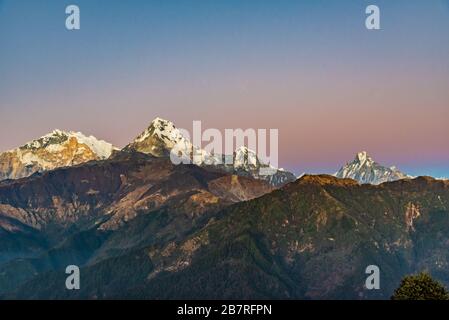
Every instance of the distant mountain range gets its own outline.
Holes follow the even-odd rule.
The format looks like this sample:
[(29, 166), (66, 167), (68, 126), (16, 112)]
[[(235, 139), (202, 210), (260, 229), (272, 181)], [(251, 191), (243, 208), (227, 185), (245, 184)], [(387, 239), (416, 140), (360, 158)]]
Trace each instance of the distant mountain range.
[[(123, 148), (122, 152), (139, 152), (157, 157), (169, 157), (174, 146), (182, 146), (181, 151), (183, 157), (191, 158), (193, 154), (201, 156), (202, 167), (212, 167), (222, 171), (242, 176), (251, 177), (266, 181), (276, 188), (296, 180), (294, 174), (285, 170), (275, 168), (260, 161), (255, 152), (244, 146), (239, 147), (232, 155), (211, 154), (204, 150), (192, 144), (190, 140), (183, 136), (172, 122), (157, 117), (150, 124), (136, 139)], [(81, 164), (91, 161), (108, 159), (113, 153), (121, 150), (109, 143), (91, 136), (86, 136), (79, 132), (70, 132), (55, 130), (50, 133), (13, 150), (0, 153), (0, 180), (25, 178), (35, 173)], [(333, 175), (339, 178), (351, 178), (362, 184), (378, 184), (412, 177), (393, 167), (385, 167), (374, 161), (364, 150), (358, 153), (353, 161), (349, 162)], [(275, 173), (270, 175), (260, 175), (262, 168), (270, 168)]]
[[(17, 149), (0, 154), (1, 177), (0, 186), (0, 298), (38, 299), (113, 299), (117, 298), (158, 299), (244, 299), (388, 299), (404, 275), (426, 269), (444, 283), (449, 285), (449, 255), (446, 247), (449, 242), (449, 182), (426, 177), (411, 178), (396, 169), (383, 167), (375, 162), (363, 151), (335, 175), (304, 175), (298, 179), (284, 170), (276, 169), (271, 180), (258, 174), (260, 168), (270, 167), (260, 161), (254, 152), (244, 147), (239, 148), (231, 155), (212, 155), (191, 144), (171, 122), (157, 118), (136, 139), (120, 150), (105, 142), (79, 133), (56, 131)], [(175, 144), (181, 144), (186, 157), (193, 151), (208, 161), (200, 166), (192, 164), (174, 165), (168, 156)], [(65, 266), (74, 264), (81, 268), (81, 289), (73, 292), (65, 289)], [(364, 289), (366, 267), (373, 264), (379, 266), (381, 272), (381, 289), (371, 291)], [(233, 165), (220, 164), (222, 157), (232, 157)]]
[(380, 184), (386, 182), (394, 181), (411, 177), (401, 172), (395, 167), (384, 167), (376, 162), (364, 151), (358, 153), (353, 161), (348, 163), (339, 170), (335, 175), (337, 178), (348, 178), (353, 179), (363, 184)]
[[(41, 172), (69, 166), (77, 165), (91, 161), (108, 159), (114, 151), (120, 151), (109, 143), (99, 140), (92, 136), (87, 137), (78, 132), (68, 132), (56, 130), (51, 133), (32, 141), (21, 147), (7, 152), (0, 153), (0, 180), (21, 178), (29, 176), (37, 172)], [(278, 187), (297, 179), (293, 174), (282, 169), (277, 169), (260, 161), (255, 152), (245, 147), (240, 147), (231, 155), (211, 155), (206, 151), (194, 145), (169, 121), (157, 117), (150, 124), (138, 137), (124, 148), (122, 152), (138, 152), (158, 157), (169, 157), (174, 146), (183, 146), (181, 150), (184, 157), (190, 158), (193, 153), (201, 155), (203, 166), (210, 166), (223, 171), (243, 176), (247, 176), (266, 181), (273, 186)], [(260, 175), (260, 168), (272, 168), (275, 174), (267, 175)], [(232, 165), (224, 164), (227, 157), (233, 157)]]
[[(208, 167), (213, 167), (234, 174), (251, 177), (269, 182), (273, 186), (278, 187), (295, 180), (296, 178), (293, 174), (282, 169), (273, 168), (268, 164), (263, 163), (257, 156), (255, 152), (241, 145), (232, 155), (212, 154), (192, 144), (190, 140), (183, 136), (173, 123), (169, 121), (159, 118), (157, 118), (151, 122), (148, 128), (141, 133), (135, 140), (124, 148), (123, 151), (136, 151), (152, 155), (158, 157), (169, 157), (172, 149), (176, 146), (182, 146), (178, 152), (180, 157), (191, 159), (193, 154), (201, 156), (201, 166)], [(260, 168), (272, 168), (274, 173), (270, 175), (260, 175)], [(227, 157), (232, 157), (232, 161), (225, 161)], [(232, 163), (230, 166), (224, 163)]]

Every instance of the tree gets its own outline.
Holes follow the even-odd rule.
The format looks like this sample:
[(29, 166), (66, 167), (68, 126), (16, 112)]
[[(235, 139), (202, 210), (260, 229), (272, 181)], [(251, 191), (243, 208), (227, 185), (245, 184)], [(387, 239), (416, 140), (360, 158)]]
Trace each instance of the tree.
[(449, 300), (449, 294), (445, 287), (437, 281), (431, 278), (429, 274), (425, 272), (420, 273), (415, 275), (410, 275), (403, 278), (399, 287), (395, 291), (391, 299), (394, 300)]

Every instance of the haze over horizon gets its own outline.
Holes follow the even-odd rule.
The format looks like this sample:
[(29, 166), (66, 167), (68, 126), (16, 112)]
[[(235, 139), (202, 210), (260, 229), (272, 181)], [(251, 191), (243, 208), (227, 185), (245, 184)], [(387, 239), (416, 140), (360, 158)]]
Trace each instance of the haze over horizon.
[[(58, 1), (4, 0), (0, 3), (0, 97), (0, 151), (12, 149), (56, 129), (80, 131), (122, 147), (136, 137), (157, 115), (173, 122), (176, 126), (191, 129), (193, 120), (201, 120), (204, 128), (256, 128), (279, 128), (280, 166), (295, 173), (333, 173), (353, 158), (358, 151), (366, 150), (380, 165), (395, 166), (407, 174), (449, 177), (449, 57), (449, 0), (417, 1), (264, 1), (237, 0), (225, 1), (111, 1), (107, 3), (96, 0)], [(65, 7), (73, 2), (81, 8), (81, 31), (65, 30)], [(365, 6), (376, 3), (381, 9), (381, 31), (368, 31), (365, 27)]]

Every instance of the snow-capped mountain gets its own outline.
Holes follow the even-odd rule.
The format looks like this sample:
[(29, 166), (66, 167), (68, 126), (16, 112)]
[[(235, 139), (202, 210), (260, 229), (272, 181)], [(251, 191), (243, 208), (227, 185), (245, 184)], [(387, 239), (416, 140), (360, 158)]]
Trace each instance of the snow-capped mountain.
[(362, 184), (380, 184), (384, 182), (400, 180), (400, 179), (409, 178), (409, 176), (403, 173), (393, 166), (389, 168), (381, 165), (376, 162), (364, 151), (358, 153), (353, 161), (348, 163), (339, 170), (335, 175), (337, 178), (350, 178), (356, 180)]
[[(176, 145), (176, 153), (179, 158), (183, 158), (190, 159), (192, 163), (207, 167), (211, 166), (225, 171), (243, 176), (249, 176), (267, 181), (274, 186), (279, 186), (295, 180), (295, 176), (289, 172), (279, 169), (273, 167), (260, 161), (255, 152), (245, 147), (240, 147), (231, 155), (212, 154), (199, 147), (192, 144), (172, 122), (159, 118), (155, 118), (151, 123), (147, 129), (143, 132), (131, 143), (122, 150), (127, 151), (136, 151), (152, 155), (156, 157), (169, 157), (173, 149)], [(232, 161), (228, 160), (232, 157)]]
[(156, 157), (169, 157), (172, 150), (176, 147), (176, 154), (181, 159), (185, 158), (190, 159), (195, 163), (199, 164), (204, 163), (213, 165), (219, 163), (221, 157), (212, 155), (206, 151), (193, 145), (190, 140), (185, 137), (178, 128), (176, 128), (172, 122), (159, 118), (157, 118), (152, 121), (147, 129), (143, 132), (130, 144), (123, 149), (125, 151), (136, 151), (147, 154), (150, 154)]
[(15, 149), (0, 153), (0, 180), (11, 179), (17, 179), (29, 176), (36, 172), (51, 170), (61, 167), (71, 166), (94, 160), (101, 160), (109, 158), (113, 150), (118, 150), (109, 143), (99, 140), (92, 136), (86, 136), (79, 132), (67, 132), (59, 130), (54, 131)]
[(240, 146), (234, 153), (233, 165), (227, 166), (227, 171), (232, 171), (237, 174), (245, 176), (248, 175), (258, 179), (265, 180), (275, 187), (285, 185), (285, 184), (296, 180), (296, 177), (291, 173), (281, 168), (276, 168), (268, 164), (262, 162), (254, 151), (244, 146)]

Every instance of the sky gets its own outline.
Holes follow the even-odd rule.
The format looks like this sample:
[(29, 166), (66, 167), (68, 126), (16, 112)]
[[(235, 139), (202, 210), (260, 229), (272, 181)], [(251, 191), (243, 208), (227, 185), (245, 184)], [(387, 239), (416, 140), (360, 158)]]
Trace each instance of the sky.
[[(193, 120), (201, 120), (203, 128), (279, 129), (279, 164), (295, 173), (332, 173), (354, 158), (358, 151), (366, 150), (378, 163), (395, 166), (409, 174), (449, 177), (449, 0), (303, 0), (151, 0), (147, 1), (91, 0), (0, 0), (0, 152), (13, 148), (56, 129), (80, 131), (122, 147), (135, 138), (157, 116), (173, 121), (180, 128), (191, 129)], [(65, 28), (65, 7), (71, 4), (79, 5), (81, 13), (81, 30), (69, 31)], [(372, 3), (379, 7), (381, 30), (367, 30), (365, 8)]]

